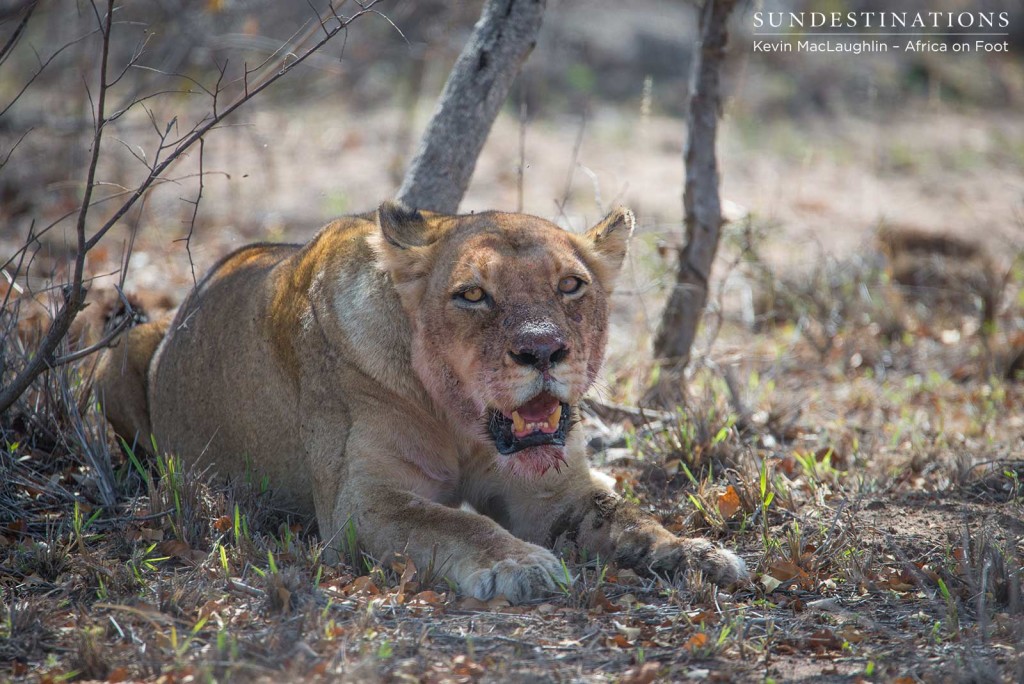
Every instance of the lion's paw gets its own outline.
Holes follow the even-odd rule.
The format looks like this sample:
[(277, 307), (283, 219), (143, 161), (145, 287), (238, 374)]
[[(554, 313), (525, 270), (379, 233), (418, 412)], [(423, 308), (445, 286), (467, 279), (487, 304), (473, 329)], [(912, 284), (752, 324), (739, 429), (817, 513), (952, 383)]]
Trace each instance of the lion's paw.
[(745, 561), (733, 552), (705, 539), (697, 538), (682, 538), (664, 546), (656, 551), (653, 567), (656, 571), (670, 573), (680, 570), (692, 569), (699, 570), (710, 580), (723, 587), (749, 579), (749, 573)]
[(556, 587), (555, 577), (563, 577), (562, 565), (556, 556), (546, 549), (537, 546), (526, 550), (524, 554), (500, 560), (489, 567), (481, 569), (471, 574), (463, 583), (463, 591), (474, 598), (486, 601), (502, 594), (511, 604), (516, 604), (551, 593)]

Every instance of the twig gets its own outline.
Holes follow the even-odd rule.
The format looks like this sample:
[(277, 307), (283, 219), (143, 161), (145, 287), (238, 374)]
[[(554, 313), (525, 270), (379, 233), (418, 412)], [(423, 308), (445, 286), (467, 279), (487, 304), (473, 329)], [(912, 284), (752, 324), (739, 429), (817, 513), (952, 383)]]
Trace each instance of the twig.
[(95, 111), (96, 123), (83, 198), (76, 225), (77, 249), (71, 286), (66, 292), (64, 302), (35, 354), (28, 363), (0, 393), (0, 412), (6, 411), (28, 387), (34, 378), (44, 371), (50, 362), (57, 347), (67, 334), (74, 319), (84, 304), (83, 272), (86, 253), (90, 248), (86, 239), (86, 219), (94, 185), (99, 159), (105, 121), (104, 112), (107, 87), (107, 67), (110, 49), (110, 31), (112, 20), (114, 0), (108, 0), (106, 17), (100, 20), (102, 40), (100, 74), (100, 87)]
[(122, 302), (126, 308), (126, 314), (121, 321), (105, 335), (102, 339), (87, 347), (57, 358), (51, 363), (51, 367), (61, 366), (78, 360), (109, 346), (122, 332), (132, 325), (135, 312), (129, 301), (119, 286), (116, 290)]
[(524, 205), (524, 191), (525, 169), (526, 165), (525, 158), (526, 142), (527, 120), (527, 104), (525, 96), (525, 88), (521, 87), (520, 91), (519, 144), (519, 163), (517, 171), (517, 207), (516, 211), (522, 213)]
[(198, 158), (199, 169), (198, 178), (199, 185), (197, 194), (195, 200), (183, 200), (193, 205), (193, 210), (187, 235), (183, 238), (175, 241), (184, 241), (191, 271), (193, 282), (193, 286), (197, 284), (195, 266), (191, 250), (191, 240), (194, 233), (195, 225), (197, 219), (200, 202), (203, 194), (204, 186), (204, 162), (205, 140), (200, 137), (199, 144), (200, 148)]
[[(104, 127), (109, 120), (105, 118), (105, 105), (108, 88), (107, 67), (110, 49), (110, 33), (114, 0), (108, 0), (105, 19), (93, 5), (103, 39), (102, 44), (100, 85), (94, 112), (95, 128), (86, 185), (76, 227), (78, 242), (73, 278), (64, 301), (32, 359), (11, 382), (0, 390), (0, 412), (6, 411), (29, 386), (34, 379), (52, 364), (54, 352), (84, 304), (83, 274), (85, 257), (135, 204), (161, 179), (163, 173), (208, 133), (239, 108), (302, 63), (340, 32), (345, 32), (354, 21), (367, 14), (380, 14), (374, 7), (380, 0), (358, 4), (361, 10), (348, 17), (343, 17), (331, 9), (336, 25), (329, 25), (321, 18), (325, 36), (250, 90), (247, 86), (245, 93), (221, 111), (217, 106), (216, 97), (220, 92), (220, 79), (214, 97), (214, 113), (205, 118), (183, 137), (170, 142), (166, 141), (174, 121), (160, 135), (160, 144), (149, 173), (122, 204), (91, 237), (85, 238), (86, 218), (90, 210)], [(166, 157), (158, 163), (160, 152), (170, 150)], [(56, 57), (56, 52), (46, 63)]]
[(6, 61), (15, 46), (23, 34), (28, 22), (38, 5), (38, 0), (31, 0), (28, 4), (26, 12), (12, 34), (2, 48), (0, 48), (0, 67)]
[(585, 110), (582, 116), (573, 148), (565, 185), (561, 199), (555, 201), (558, 211), (559, 218), (567, 218), (564, 210), (571, 193), (574, 177), (576, 167), (578, 163), (579, 154), (582, 144), (587, 121), (587, 113)]

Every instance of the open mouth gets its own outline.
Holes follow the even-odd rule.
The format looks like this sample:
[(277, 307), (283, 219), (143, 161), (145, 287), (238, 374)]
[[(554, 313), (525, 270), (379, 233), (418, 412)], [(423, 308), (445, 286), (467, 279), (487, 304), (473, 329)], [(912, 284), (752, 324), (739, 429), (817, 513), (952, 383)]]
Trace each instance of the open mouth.
[(571, 407), (550, 394), (543, 392), (508, 414), (494, 409), (490, 410), (488, 425), (489, 432), (499, 452), (505, 456), (529, 447), (544, 445), (564, 446), (567, 434), (572, 423)]

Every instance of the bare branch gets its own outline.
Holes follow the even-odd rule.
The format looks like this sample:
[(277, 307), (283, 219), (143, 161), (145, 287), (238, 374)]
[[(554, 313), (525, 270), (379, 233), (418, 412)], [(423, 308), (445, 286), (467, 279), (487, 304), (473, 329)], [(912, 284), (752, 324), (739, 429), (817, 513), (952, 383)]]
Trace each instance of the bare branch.
[(102, 138), (105, 124), (104, 111), (107, 88), (107, 67), (110, 50), (110, 33), (115, 0), (108, 0), (106, 15), (101, 18), (93, 2), (93, 8), (99, 22), (102, 39), (100, 71), (100, 84), (95, 113), (96, 123), (83, 198), (76, 226), (77, 248), (71, 285), (65, 292), (64, 300), (35, 354), (27, 364), (8, 385), (0, 390), (0, 412), (6, 410), (27, 388), (34, 378), (49, 366), (53, 354), (60, 342), (67, 334), (73, 320), (84, 305), (85, 293), (83, 282), (85, 258), (88, 250), (86, 238), (86, 221), (100, 156)]
[[(381, 0), (360, 4), (361, 10), (347, 18), (339, 18), (337, 25), (325, 30), (325, 35), (309, 48), (286, 63), (223, 109), (218, 108), (217, 98), (221, 92), (222, 71), (215, 90), (211, 94), (214, 99), (214, 114), (206, 117), (181, 138), (169, 143), (167, 139), (177, 120), (170, 121), (161, 133), (157, 128), (160, 143), (149, 173), (90, 238), (86, 236), (86, 217), (95, 203), (92, 198), (93, 190), (97, 187), (96, 176), (104, 129), (110, 120), (106, 115), (106, 99), (111, 85), (107, 75), (114, 0), (107, 0), (105, 15), (92, 3), (102, 37), (100, 80), (94, 108), (94, 133), (83, 198), (76, 223), (77, 246), (71, 283), (64, 288), (64, 299), (32, 359), (7, 386), (0, 388), (0, 413), (10, 407), (38, 375), (66, 358), (54, 359), (53, 355), (61, 340), (66, 336), (72, 322), (84, 305), (85, 290), (83, 274), (86, 255), (147, 193), (155, 184), (167, 181), (161, 176), (197, 142), (202, 149), (203, 137), (239, 108), (305, 61), (340, 32), (346, 32), (352, 22), (367, 14), (380, 14), (372, 8)], [(52, 55), (33, 76), (32, 81), (62, 51), (74, 43), (69, 43)], [(72, 212), (37, 234), (36, 237), (69, 216)], [(161, 160), (161, 153), (170, 150), (166, 157)], [(23, 255), (28, 248), (27, 243), (20, 251)], [(87, 89), (91, 102), (92, 93)]]
[(0, 50), (0, 67), (6, 61), (23, 34), (31, 17), (38, 5), (38, 0), (31, 0), (28, 4), (24, 15), (12, 34)]
[(98, 341), (93, 344), (57, 358), (51, 363), (51, 367), (56, 367), (77, 361), (111, 345), (119, 335), (131, 326), (135, 318), (135, 311), (119, 286), (116, 290), (125, 308), (125, 316)]
[(0, 169), (2, 169), (9, 161), (14, 152), (23, 141), (35, 128), (28, 128), (18, 139), (0, 162)]
[(184, 241), (188, 257), (194, 286), (197, 282), (195, 270), (195, 266), (191, 251), (191, 240), (194, 233), (195, 225), (198, 215), (198, 211), (204, 188), (204, 163), (205, 141), (202, 137), (199, 141), (200, 148), (199, 155), (199, 175), (198, 173), (199, 187), (195, 200), (183, 200), (193, 205), (193, 210), (187, 235), (176, 241)]
[(349, 26), (352, 22), (368, 13), (380, 0), (365, 4), (366, 8), (349, 18), (345, 23), (331, 29), (326, 37), (321, 39), (291, 62), (282, 66), (279, 70), (243, 95), (217, 114), (206, 119), (202, 124), (197, 126), (178, 143), (167, 158), (154, 167), (153, 171), (140, 184), (132, 195), (103, 225), (86, 243), (87, 249), (92, 249), (95, 245), (139, 199), (150, 187), (156, 179), (188, 149), (190, 148), (222, 121), (240, 107), (291, 71), (324, 46), (329, 40)]
[(52, 62), (62, 53), (69, 48), (86, 39), (94, 35), (98, 31), (90, 31), (90, 32), (76, 38), (63, 45), (54, 52), (44, 61), (40, 60), (40, 65), (33, 74), (5, 107), (0, 112), (0, 118), (15, 104), (26, 91), (39, 77)]
[(556, 207), (558, 208), (558, 215), (562, 218), (567, 218), (564, 210), (570, 196), (574, 180), (575, 173), (583, 140), (587, 117), (585, 111), (582, 116), (575, 140), (571, 156), (564, 189), (560, 200), (555, 200)]

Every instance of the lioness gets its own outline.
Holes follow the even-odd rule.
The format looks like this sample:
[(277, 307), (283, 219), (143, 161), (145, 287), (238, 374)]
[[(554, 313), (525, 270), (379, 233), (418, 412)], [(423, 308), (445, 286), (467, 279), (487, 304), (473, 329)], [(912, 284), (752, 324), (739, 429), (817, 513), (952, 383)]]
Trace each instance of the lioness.
[(605, 348), (609, 297), (635, 222), (629, 211), (618, 209), (584, 235), (571, 234), (539, 217), (492, 212), (458, 216), (436, 215), (385, 202), (375, 214), (340, 219), (328, 225), (306, 246), (258, 244), (240, 249), (219, 262), (188, 297), (169, 326), (152, 322), (130, 331), (126, 345), (107, 352), (96, 377), (110, 422), (122, 437), (153, 434), (159, 447), (233, 476), (255, 468), (298, 510), (315, 514), (329, 551), (336, 548), (351, 520), (363, 548), (378, 558), (401, 551), (423, 568), (433, 559), (464, 593), (485, 600), (499, 594), (519, 603), (554, 588), (553, 578), (563, 575), (559, 560), (549, 549), (571, 543), (625, 566), (664, 573), (696, 567), (726, 585), (747, 576), (742, 559), (704, 539), (679, 539), (590, 474), (575, 406), (596, 378)]

